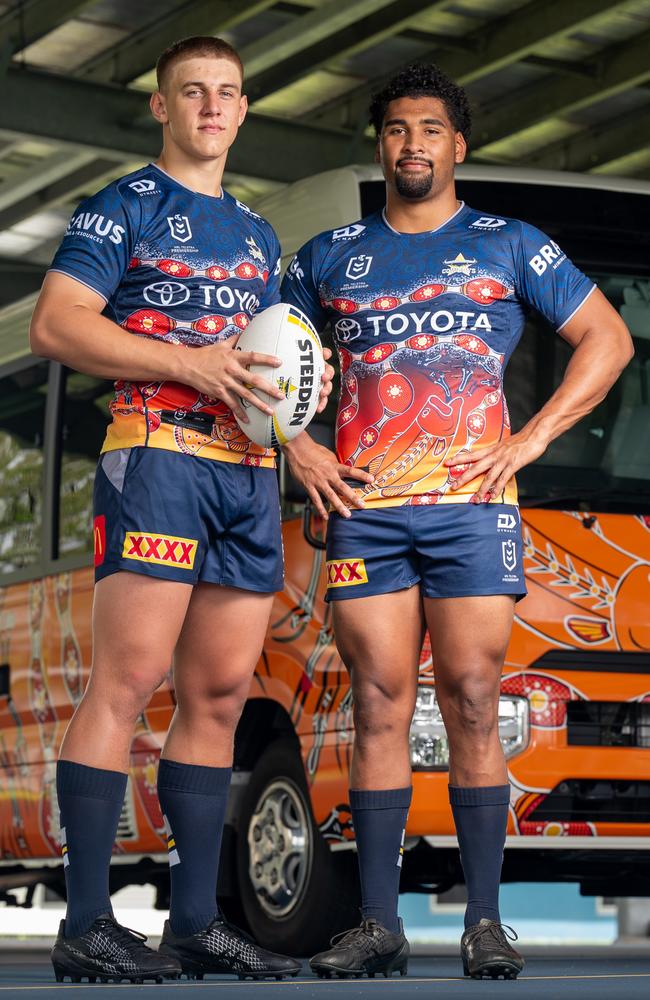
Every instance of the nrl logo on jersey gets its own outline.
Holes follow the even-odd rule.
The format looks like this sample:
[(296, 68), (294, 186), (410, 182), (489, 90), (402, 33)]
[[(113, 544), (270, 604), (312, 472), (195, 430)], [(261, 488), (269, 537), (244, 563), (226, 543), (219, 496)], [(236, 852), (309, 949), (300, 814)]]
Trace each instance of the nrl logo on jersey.
[(354, 224), (349, 226), (337, 229), (332, 232), (332, 241), (355, 238), (365, 231), (366, 227), (360, 224)]
[(350, 258), (346, 268), (345, 275), (350, 279), (356, 281), (361, 279), (369, 273), (373, 258), (374, 256), (362, 254)]
[(190, 223), (188, 217), (177, 214), (167, 218), (167, 220), (171, 233), (173, 239), (181, 243), (187, 243), (192, 237), (192, 233)]
[(506, 220), (499, 218), (483, 216), (471, 223), (470, 228), (490, 230), (498, 229), (508, 224)]

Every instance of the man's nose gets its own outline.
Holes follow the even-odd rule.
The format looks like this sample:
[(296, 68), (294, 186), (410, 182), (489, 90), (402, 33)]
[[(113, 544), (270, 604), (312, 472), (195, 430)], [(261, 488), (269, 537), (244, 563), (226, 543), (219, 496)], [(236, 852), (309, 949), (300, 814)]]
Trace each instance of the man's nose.
[(205, 98), (202, 109), (202, 114), (212, 116), (218, 115), (222, 113), (221, 103), (218, 95), (208, 93)]
[(406, 137), (403, 147), (403, 154), (411, 155), (418, 154), (422, 154), (424, 150), (423, 144), (420, 138), (414, 135)]

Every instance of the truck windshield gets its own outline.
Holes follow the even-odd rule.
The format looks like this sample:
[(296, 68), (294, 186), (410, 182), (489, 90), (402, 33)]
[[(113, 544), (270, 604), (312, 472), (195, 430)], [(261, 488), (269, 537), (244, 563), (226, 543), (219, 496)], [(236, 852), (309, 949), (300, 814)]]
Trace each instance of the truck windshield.
[[(553, 442), (538, 461), (517, 475), (522, 506), (540, 506), (576, 509), (650, 513), (650, 310), (650, 280), (634, 275), (600, 271), (589, 274), (626, 322), (634, 338), (635, 356), (606, 398), (594, 411)], [(569, 344), (554, 334), (540, 317), (531, 316), (519, 346), (515, 351), (506, 372), (505, 387), (514, 432), (546, 401), (560, 382), (572, 352)]]

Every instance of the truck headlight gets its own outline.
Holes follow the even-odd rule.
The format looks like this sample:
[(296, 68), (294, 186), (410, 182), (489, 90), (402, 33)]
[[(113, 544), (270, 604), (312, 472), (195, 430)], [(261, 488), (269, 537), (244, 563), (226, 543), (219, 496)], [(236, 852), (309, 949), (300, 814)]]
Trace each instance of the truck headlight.
[[(449, 746), (446, 732), (436, 697), (435, 688), (431, 686), (418, 686), (415, 710), (410, 728), (409, 739), (411, 765), (414, 770), (446, 770), (449, 765)], [(528, 701), (525, 697), (501, 696), (499, 700), (499, 734), (506, 759), (520, 752), (527, 746), (529, 738), (529, 710)]]

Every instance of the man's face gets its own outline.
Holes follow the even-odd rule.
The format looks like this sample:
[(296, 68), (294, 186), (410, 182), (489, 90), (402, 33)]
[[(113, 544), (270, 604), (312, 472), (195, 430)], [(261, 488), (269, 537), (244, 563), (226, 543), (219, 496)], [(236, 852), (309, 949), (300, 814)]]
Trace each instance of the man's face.
[(151, 106), (154, 116), (167, 130), (166, 138), (192, 158), (207, 160), (222, 158), (234, 140), (247, 111), (247, 99), (242, 94), (242, 78), (237, 64), (229, 59), (205, 56), (179, 60), (170, 67), (161, 92), (152, 94)]
[(387, 183), (404, 200), (413, 202), (431, 199), (453, 183), (454, 166), (465, 158), (466, 145), (462, 134), (455, 131), (444, 104), (439, 98), (425, 97), (403, 97), (390, 102), (387, 108), (377, 146), (376, 159), (381, 165)]

